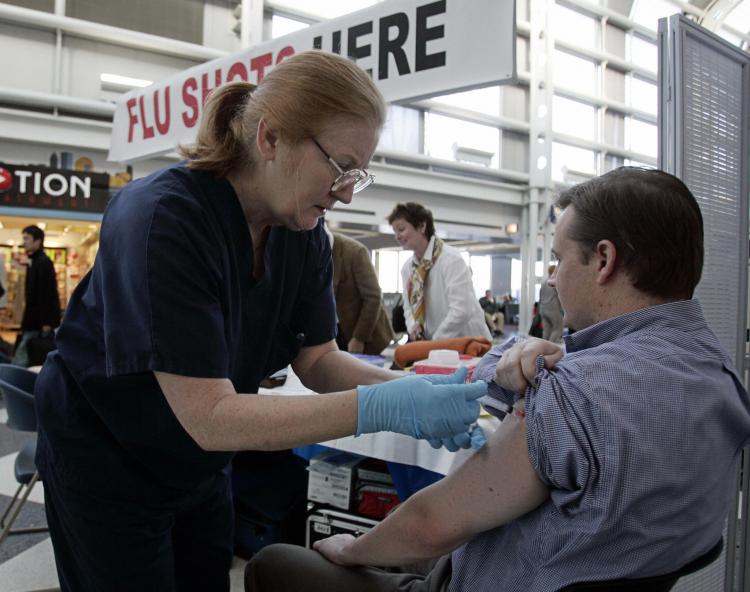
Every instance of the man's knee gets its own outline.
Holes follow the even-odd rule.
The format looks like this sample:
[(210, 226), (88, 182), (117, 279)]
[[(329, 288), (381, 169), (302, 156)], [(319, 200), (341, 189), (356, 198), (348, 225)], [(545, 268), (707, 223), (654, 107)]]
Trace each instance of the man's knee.
[(263, 592), (273, 589), (274, 585), (278, 586), (280, 576), (290, 569), (294, 570), (295, 558), (300, 552), (307, 553), (311, 551), (297, 546), (285, 544), (275, 544), (265, 547), (248, 562), (245, 569), (245, 592)]

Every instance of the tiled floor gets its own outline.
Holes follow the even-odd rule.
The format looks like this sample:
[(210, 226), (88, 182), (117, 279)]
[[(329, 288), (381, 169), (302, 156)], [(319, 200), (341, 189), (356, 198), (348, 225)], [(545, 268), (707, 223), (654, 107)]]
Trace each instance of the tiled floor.
[[(25, 592), (54, 589), (57, 585), (53, 559), (49, 545), (45, 548), (44, 541), (48, 541), (48, 535), (45, 533), (9, 536), (0, 546), (0, 592)], [(18, 486), (14, 476), (14, 463), (17, 452), (24, 442), (33, 435), (10, 430), (6, 425), (7, 413), (0, 398), (0, 513), (5, 510)], [(43, 503), (43, 484), (37, 484), (15, 522), (14, 527), (44, 526), (46, 522)]]

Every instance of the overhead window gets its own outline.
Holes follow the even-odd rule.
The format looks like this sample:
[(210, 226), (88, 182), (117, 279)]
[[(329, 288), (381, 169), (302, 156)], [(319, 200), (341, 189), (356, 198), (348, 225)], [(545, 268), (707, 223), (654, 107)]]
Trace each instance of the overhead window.
[[(439, 158), (451, 160), (477, 162), (498, 168), (499, 157), (500, 135), (499, 129), (483, 125), (431, 113), (425, 113), (425, 148), (427, 155)], [(472, 161), (472, 150), (475, 154), (478, 160)]]
[(501, 99), (500, 98), (500, 90), (498, 86), (494, 86), (485, 88), (463, 92), (449, 94), (433, 97), (437, 101), (466, 109), (495, 116), (500, 114)]
[(560, 96), (553, 96), (553, 102), (552, 123), (554, 131), (565, 134), (594, 141), (595, 137), (595, 108), (591, 106), (578, 101), (571, 100)]
[(421, 112), (416, 109), (394, 105), (390, 105), (386, 122), (382, 130), (378, 146), (379, 149), (418, 153), (421, 152), (420, 140), (421, 136)]
[(658, 131), (657, 126), (631, 117), (626, 119), (626, 136), (629, 141), (629, 149), (634, 152), (647, 155), (656, 158), (658, 145)]
[(594, 94), (596, 90), (596, 65), (591, 61), (560, 50), (555, 50), (554, 55), (554, 64), (553, 71), (554, 85), (589, 94)]
[(308, 24), (297, 20), (288, 18), (275, 14), (272, 16), (271, 27), (271, 35), (274, 39), (297, 31), (308, 27)]
[(596, 20), (578, 11), (569, 8), (555, 2), (551, 21), (555, 38), (561, 40), (584, 47), (597, 47), (597, 33), (599, 25)]
[(585, 175), (596, 175), (595, 153), (591, 150), (581, 148), (564, 144), (557, 142), (553, 142), (552, 147), (552, 177), (554, 181), (567, 182), (570, 176), (569, 172), (576, 173), (581, 173)]
[(634, 108), (655, 115), (657, 114), (658, 100), (658, 94), (657, 85), (652, 82), (643, 80), (635, 76), (628, 79), (629, 89), (630, 105)]

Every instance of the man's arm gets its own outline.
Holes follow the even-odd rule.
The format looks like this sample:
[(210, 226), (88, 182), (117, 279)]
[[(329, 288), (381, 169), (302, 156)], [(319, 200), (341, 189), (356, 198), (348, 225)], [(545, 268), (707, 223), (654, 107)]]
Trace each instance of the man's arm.
[(537, 475), (528, 458), (525, 420), (509, 415), (490, 437), (486, 445), (474, 454), (452, 474), (413, 496), (371, 531), (356, 539), (348, 535), (339, 535), (317, 542), (314, 548), (333, 562), (343, 565), (367, 565), (388, 566), (401, 565), (428, 558), (433, 558), (451, 551), (481, 532), (502, 525), (531, 511), (547, 499), (549, 491)]
[(38, 302), (43, 331), (47, 331), (59, 325), (60, 317), (60, 313), (59, 296), (57, 286), (57, 277), (53, 262), (47, 258), (46, 265), (40, 265), (37, 287), (40, 293), (36, 296)]

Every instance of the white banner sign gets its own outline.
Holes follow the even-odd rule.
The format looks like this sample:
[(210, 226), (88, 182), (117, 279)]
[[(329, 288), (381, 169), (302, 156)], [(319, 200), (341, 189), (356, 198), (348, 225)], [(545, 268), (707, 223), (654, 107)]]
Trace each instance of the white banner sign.
[(396, 102), (416, 99), (489, 85), (513, 79), (515, 75), (515, 0), (390, 0), (342, 17), (321, 23), (288, 35), (194, 67), (161, 82), (127, 93), (117, 103), (108, 160), (129, 161), (171, 151), (180, 143), (189, 143), (194, 140), (203, 104), (210, 91), (228, 81), (241, 80), (257, 83), (282, 59), (297, 52), (315, 48), (347, 56), (371, 74), (387, 101)]

